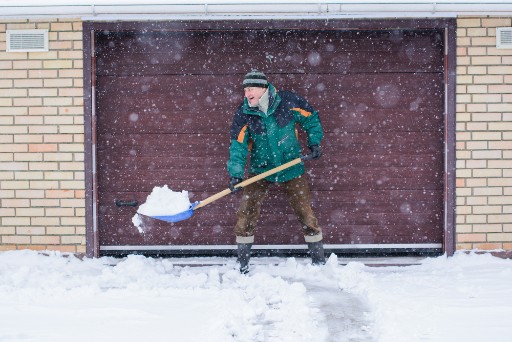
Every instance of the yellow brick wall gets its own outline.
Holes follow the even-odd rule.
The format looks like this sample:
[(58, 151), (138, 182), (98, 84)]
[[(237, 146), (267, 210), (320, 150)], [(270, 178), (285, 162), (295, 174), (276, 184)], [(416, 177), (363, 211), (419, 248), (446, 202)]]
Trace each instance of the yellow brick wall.
[(496, 27), (512, 27), (512, 17), (462, 17), (457, 19), (457, 130), (456, 134), (457, 146), (457, 227), (457, 249), (512, 249), (512, 49), (496, 49)]
[[(0, 250), (29, 248), (81, 252), (85, 251), (83, 119), (82, 30), (81, 20), (46, 19), (0, 21)], [(457, 21), (457, 201), (457, 248), (512, 249), (512, 49), (495, 49), (495, 28), (512, 26), (512, 17), (460, 17)], [(5, 53), (5, 29), (28, 29), (49, 28), (50, 51), (34, 53)]]
[[(0, 250), (23, 249), (47, 249), (71, 252), (85, 252), (84, 147), (84, 136), (82, 30), (82, 22), (77, 19), (44, 19), (40, 20), (0, 20)], [(6, 33), (7, 29), (49, 29), (49, 52), (6, 52)]]

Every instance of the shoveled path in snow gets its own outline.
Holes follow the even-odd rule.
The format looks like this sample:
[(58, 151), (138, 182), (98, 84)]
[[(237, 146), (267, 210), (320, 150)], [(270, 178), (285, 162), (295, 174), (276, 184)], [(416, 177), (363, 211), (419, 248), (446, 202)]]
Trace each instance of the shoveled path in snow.
[[(314, 279), (304, 274), (283, 274), (283, 268), (272, 268), (262, 267), (261, 272), (265, 272), (275, 276), (280, 276), (285, 280), (291, 283), (299, 281), (307, 288), (307, 294), (312, 298), (312, 305), (320, 310), (324, 318), (328, 333), (326, 342), (369, 342), (374, 341), (371, 332), (372, 321), (369, 314), (370, 310), (368, 306), (361, 297), (342, 290), (339, 283), (331, 277), (325, 277), (319, 276)], [(403, 266), (419, 264), (423, 257), (369, 257), (367, 258), (337, 258), (337, 264), (346, 265), (351, 262), (356, 262), (375, 267), (386, 266)], [(272, 264), (276, 265), (283, 262), (283, 258), (251, 258), (253, 273), (258, 272), (258, 265), (267, 266)], [(294, 258), (294, 262), (303, 265), (308, 265), (310, 259)], [(321, 269), (321, 267), (310, 267), (315, 268)]]
[(328, 330), (328, 337), (326, 341), (333, 342), (365, 342), (372, 341), (370, 330), (371, 323), (368, 317), (369, 310), (366, 304), (356, 297), (339, 289), (324, 285), (318, 285), (308, 281), (303, 283), (307, 289), (307, 293), (312, 297), (314, 305), (320, 310), (325, 318), (325, 322)]
[[(310, 299), (312, 307), (319, 310), (326, 326), (327, 334), (325, 342), (373, 342), (371, 331), (372, 322), (370, 317), (368, 305), (358, 296), (342, 290), (335, 278), (322, 276), (322, 267), (310, 266), (309, 259), (293, 258), (293, 262), (308, 268), (308, 272), (301, 274), (293, 274), (287, 273), (290, 269), (295, 271), (296, 267), (282, 268), (283, 258), (273, 258), (263, 257), (251, 259), (251, 271), (249, 277), (253, 276), (261, 272), (280, 278), (291, 284), (299, 282), (306, 288), (306, 294)], [(339, 258), (337, 264), (344, 265), (350, 262), (359, 261), (373, 266), (411, 264), (416, 262), (417, 258), (387, 258), (343, 259)], [(208, 259), (202, 259), (186, 258), (173, 260), (174, 265), (193, 266), (208, 267)], [(223, 264), (221, 260), (213, 259), (211, 266)], [(319, 277), (312, 278), (310, 272), (316, 269)], [(229, 261), (227, 267), (232, 266), (233, 262)]]
[[(310, 298), (312, 307), (317, 308), (323, 317), (327, 332), (326, 342), (369, 342), (373, 341), (371, 328), (373, 323), (369, 313), (370, 309), (360, 296), (342, 290), (337, 279), (332, 277), (332, 270), (327, 271), (328, 276), (323, 272), (327, 266), (318, 267), (309, 265), (310, 261), (306, 258), (291, 258), (292, 262), (307, 268), (307, 272), (301, 273), (289, 273), (290, 269), (295, 271), (298, 267), (281, 267), (285, 258), (269, 257), (253, 257), (250, 264), (251, 270), (249, 277), (262, 273), (281, 278), (291, 284), (299, 282), (305, 287)], [(361, 263), (367, 266), (404, 266), (418, 264), (424, 258), (416, 257), (369, 257), (367, 258), (337, 258), (337, 265), (346, 265), (351, 262)], [(235, 266), (232, 259), (215, 258), (171, 258), (172, 263), (177, 266), (207, 267), (218, 266), (230, 268)], [(317, 276), (313, 278), (310, 273), (316, 270)]]

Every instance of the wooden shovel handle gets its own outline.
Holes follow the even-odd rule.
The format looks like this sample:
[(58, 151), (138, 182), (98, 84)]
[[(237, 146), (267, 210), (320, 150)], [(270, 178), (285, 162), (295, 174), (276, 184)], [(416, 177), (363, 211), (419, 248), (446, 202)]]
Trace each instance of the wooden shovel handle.
[[(281, 165), (277, 167), (257, 175), (239, 183), (235, 185), (235, 188), (241, 188), (274, 174), (290, 167), (300, 163), (303, 160), (300, 158), (296, 158), (296, 159)], [(196, 209), (204, 206), (231, 193), (231, 190), (228, 188), (201, 201), (199, 203), (194, 209)]]

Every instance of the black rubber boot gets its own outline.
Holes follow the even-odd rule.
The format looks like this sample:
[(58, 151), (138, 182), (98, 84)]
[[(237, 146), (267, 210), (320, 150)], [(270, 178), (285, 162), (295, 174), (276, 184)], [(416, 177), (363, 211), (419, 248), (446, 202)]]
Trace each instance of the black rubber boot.
[(240, 273), (243, 274), (247, 274), (249, 271), (249, 263), (252, 244), (250, 243), (238, 243), (237, 245), (238, 247), (237, 252), (238, 256), (237, 263), (239, 264), (240, 268)]
[(320, 241), (318, 242), (308, 243), (308, 247), (312, 262), (313, 265), (323, 265), (326, 263), (324, 253), (323, 243), (324, 242)]

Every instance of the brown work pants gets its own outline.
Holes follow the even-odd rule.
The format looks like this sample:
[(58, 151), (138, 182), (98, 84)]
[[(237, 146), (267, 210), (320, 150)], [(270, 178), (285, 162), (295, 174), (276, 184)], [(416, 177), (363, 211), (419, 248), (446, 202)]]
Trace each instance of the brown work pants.
[[(306, 242), (317, 242), (322, 240), (322, 233), (310, 204), (311, 200), (310, 190), (305, 175), (299, 177), (283, 183), (279, 183), (279, 185), (288, 198), (293, 209), (301, 225)], [(237, 222), (234, 229), (237, 243), (254, 243), (254, 232), (255, 232), (262, 202), (267, 194), (269, 186), (273, 183), (264, 179), (244, 187), (242, 199), (237, 215)]]

